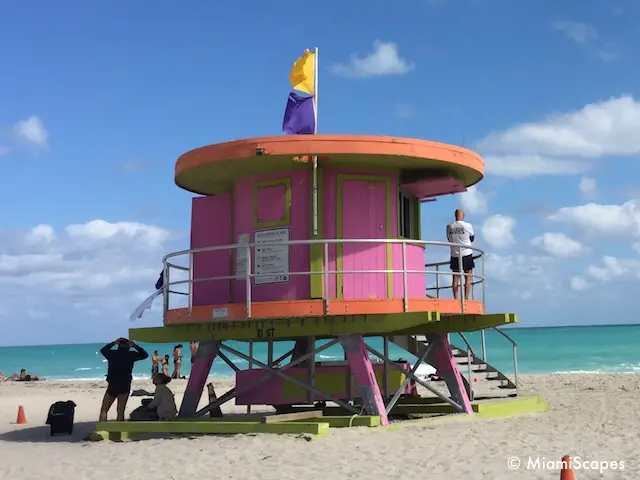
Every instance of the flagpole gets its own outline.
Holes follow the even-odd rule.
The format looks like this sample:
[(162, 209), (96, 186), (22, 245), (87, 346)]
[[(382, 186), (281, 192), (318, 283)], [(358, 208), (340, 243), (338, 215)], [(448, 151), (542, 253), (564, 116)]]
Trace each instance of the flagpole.
[[(312, 222), (313, 230), (313, 236), (314, 238), (318, 236), (318, 181), (317, 162), (318, 158), (314, 154), (313, 159), (312, 186), (312, 194), (313, 216)], [(315, 123), (314, 128), (314, 134), (317, 134), (318, 130), (318, 49), (317, 46), (314, 50), (314, 94), (313, 98), (314, 116)]]

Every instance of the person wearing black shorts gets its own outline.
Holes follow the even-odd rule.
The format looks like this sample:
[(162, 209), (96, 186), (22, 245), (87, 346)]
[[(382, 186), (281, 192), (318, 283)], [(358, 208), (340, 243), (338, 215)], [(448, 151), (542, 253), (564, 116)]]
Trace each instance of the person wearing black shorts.
[[(464, 297), (468, 301), (473, 280), (473, 270), (475, 265), (471, 246), (475, 238), (474, 230), (471, 224), (464, 221), (464, 213), (462, 209), (455, 210), (455, 221), (448, 225), (447, 224), (446, 235), (448, 242), (455, 244), (450, 247), (451, 251), (450, 268), (453, 273), (452, 278), (452, 283), (453, 297), (457, 300), (460, 282), (460, 273), (464, 272), (465, 279), (464, 286)], [(460, 258), (463, 262), (460, 266)]]
[[(131, 388), (133, 367), (135, 362), (146, 359), (150, 355), (141, 347), (128, 339), (121, 338), (104, 346), (100, 351), (108, 362), (107, 382), (108, 386), (104, 396), (101, 408), (99, 421), (103, 422), (107, 420), (107, 414), (114, 402), (117, 400), (117, 421), (124, 421), (124, 414)], [(117, 344), (117, 349), (113, 349)]]

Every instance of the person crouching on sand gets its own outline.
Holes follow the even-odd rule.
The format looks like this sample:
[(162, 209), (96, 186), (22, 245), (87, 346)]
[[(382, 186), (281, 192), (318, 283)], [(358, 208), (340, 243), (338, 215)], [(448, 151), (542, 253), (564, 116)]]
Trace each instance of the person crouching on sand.
[(153, 378), (153, 382), (156, 387), (153, 400), (147, 405), (147, 408), (153, 411), (159, 420), (166, 420), (175, 417), (177, 414), (177, 409), (173, 392), (169, 388), (167, 385), (172, 380), (169, 376), (162, 374), (156, 374)]
[[(146, 359), (150, 355), (141, 347), (128, 339), (120, 338), (104, 346), (100, 351), (108, 362), (108, 370), (106, 379), (108, 384), (103, 400), (100, 413), (99, 421), (103, 422), (107, 420), (107, 413), (117, 398), (117, 421), (124, 421), (124, 414), (131, 388), (132, 378), (132, 373), (135, 362)], [(111, 350), (116, 344), (118, 348), (115, 350)], [(130, 351), (132, 347), (135, 351)]]

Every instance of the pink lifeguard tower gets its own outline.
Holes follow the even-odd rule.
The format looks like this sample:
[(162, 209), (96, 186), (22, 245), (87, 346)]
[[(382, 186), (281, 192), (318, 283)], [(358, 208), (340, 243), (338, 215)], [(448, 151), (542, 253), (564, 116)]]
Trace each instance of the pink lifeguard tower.
[[(386, 425), (395, 414), (444, 412), (471, 413), (478, 410), (477, 388), (488, 385), (481, 397), (517, 396), (517, 366), (514, 343), (505, 332), (497, 331), (514, 345), (514, 371), (511, 379), (487, 363), (483, 331), (518, 321), (514, 313), (486, 314), (484, 300), (484, 253), (475, 248), (476, 270), (473, 274), (473, 299), (452, 299), (448, 263), (434, 261), (448, 257), (450, 243), (420, 239), (420, 203), (463, 191), (483, 179), (483, 158), (468, 149), (436, 142), (404, 138), (346, 135), (296, 135), (247, 139), (207, 146), (185, 153), (176, 162), (175, 183), (193, 194), (190, 249), (164, 257), (164, 326), (130, 329), (130, 338), (145, 342), (200, 341), (178, 419), (218, 412), (220, 405), (234, 398), (237, 405), (274, 407), (279, 415), (302, 411), (316, 424), (342, 425), (339, 414), (355, 415), (348, 425)], [(217, 357), (235, 370), (235, 388), (197, 410), (212, 364)], [(345, 350), (343, 362), (317, 362), (317, 354), (338, 343)], [(446, 388), (434, 388), (434, 382), (415, 373), (423, 362), (434, 367)], [(389, 342), (418, 358), (412, 363), (389, 359)], [(476, 353), (463, 333), (482, 330), (482, 353)], [(295, 347), (280, 358), (274, 358), (274, 343), (295, 340)], [(268, 359), (261, 361), (253, 354), (255, 342), (267, 342)], [(382, 353), (365, 342), (365, 337), (383, 337)], [(239, 369), (228, 357), (233, 355), (248, 361), (249, 369)], [(230, 340), (248, 343), (248, 354), (228, 344)], [(227, 421), (224, 432), (247, 431), (247, 420), (235, 431)], [(310, 420), (276, 423), (303, 428)], [(265, 431), (264, 422), (255, 421), (251, 431)], [(450, 345), (454, 333), (463, 343), (460, 348)], [(433, 394), (427, 397), (419, 395), (420, 386)], [(184, 300), (181, 306), (172, 305), (176, 297)]]

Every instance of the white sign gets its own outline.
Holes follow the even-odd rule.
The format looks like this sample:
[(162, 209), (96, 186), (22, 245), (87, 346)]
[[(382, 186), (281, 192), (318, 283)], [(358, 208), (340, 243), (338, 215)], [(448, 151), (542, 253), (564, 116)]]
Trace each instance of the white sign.
[[(289, 273), (290, 267), (290, 245), (279, 246), (278, 243), (284, 243), (289, 241), (289, 228), (276, 229), (264, 230), (255, 232), (255, 273), (264, 275), (255, 277), (255, 284), (257, 285), (290, 282), (290, 277)], [(262, 244), (270, 244), (263, 247)]]
[[(244, 276), (246, 273), (246, 252), (247, 252), (246, 248), (241, 247), (236, 249), (235, 253), (236, 255), (236, 275)], [(250, 239), (250, 235), (248, 233), (238, 234), (236, 244), (248, 244)]]
[(220, 308), (213, 308), (212, 313), (212, 317), (213, 319), (222, 318), (227, 318), (228, 316), (228, 308), (222, 307), (218, 307)]

